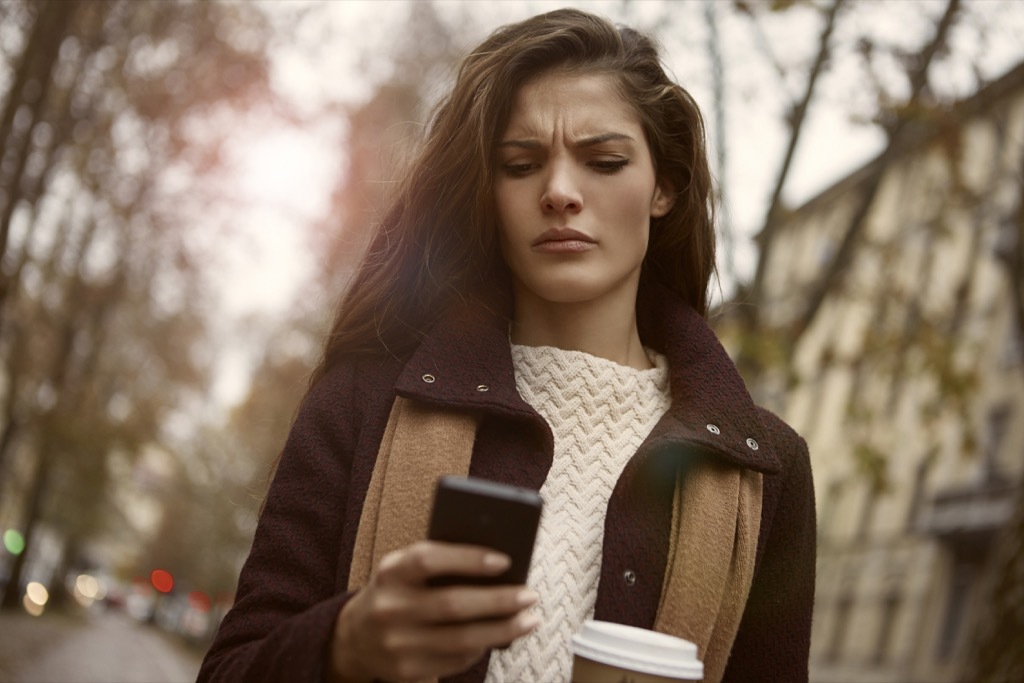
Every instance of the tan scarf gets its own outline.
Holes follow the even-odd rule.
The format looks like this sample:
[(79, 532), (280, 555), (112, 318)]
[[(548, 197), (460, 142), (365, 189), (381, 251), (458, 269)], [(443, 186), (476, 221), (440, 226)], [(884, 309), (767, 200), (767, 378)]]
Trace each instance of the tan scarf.
[[(684, 474), (680, 467), (673, 499), (672, 526), (666, 571), (654, 629), (695, 642), (704, 664), (706, 683), (720, 682), (742, 617), (751, 584), (760, 524), (762, 484), (761, 473), (701, 461)], [(433, 408), (398, 396), (392, 407), (366, 497), (357, 534), (349, 578), (349, 591), (365, 585), (383, 555), (425, 538), (435, 481), (443, 475), (467, 475), (478, 421), (477, 414)]]

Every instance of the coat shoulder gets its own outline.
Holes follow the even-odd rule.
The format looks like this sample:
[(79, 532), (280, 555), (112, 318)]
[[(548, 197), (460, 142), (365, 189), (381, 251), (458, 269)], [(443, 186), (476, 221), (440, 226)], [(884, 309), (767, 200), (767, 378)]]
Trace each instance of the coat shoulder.
[(783, 419), (768, 409), (758, 406), (757, 411), (764, 428), (766, 435), (772, 441), (785, 469), (789, 469), (796, 465), (805, 464), (809, 469), (809, 451), (805, 439)]
[(806, 440), (783, 419), (769, 410), (759, 406), (758, 412), (765, 430), (765, 436), (771, 440), (782, 468), (777, 477), (772, 477), (771, 487), (772, 509), (776, 504), (791, 505), (797, 504), (806, 509), (804, 513), (813, 515), (815, 504), (814, 484), (809, 449)]

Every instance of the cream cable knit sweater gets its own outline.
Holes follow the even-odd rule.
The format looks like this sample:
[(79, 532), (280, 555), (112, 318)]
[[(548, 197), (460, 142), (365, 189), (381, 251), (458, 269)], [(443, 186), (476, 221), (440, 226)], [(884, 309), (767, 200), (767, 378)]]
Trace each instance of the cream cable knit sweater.
[(648, 350), (655, 369), (638, 370), (578, 351), (512, 345), (512, 355), (518, 392), (550, 425), (554, 438), (554, 459), (541, 491), (545, 504), (528, 582), (541, 595), (537, 608), (542, 623), (530, 634), (516, 641), (508, 649), (492, 652), (486, 679), (489, 683), (521, 681), (569, 682), (572, 662), (571, 637), (593, 613), (600, 571), (605, 515), (611, 492), (623, 468), (670, 405), (669, 378), (666, 358)]

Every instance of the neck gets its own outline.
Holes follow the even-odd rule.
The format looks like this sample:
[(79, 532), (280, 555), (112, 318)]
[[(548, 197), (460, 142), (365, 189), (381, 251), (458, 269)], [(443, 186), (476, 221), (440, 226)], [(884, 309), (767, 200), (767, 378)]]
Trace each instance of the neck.
[(621, 297), (619, 301), (579, 302), (563, 304), (540, 300), (527, 294), (517, 292), (514, 318), (511, 330), (512, 343), (530, 346), (550, 346), (563, 349), (580, 351), (638, 369), (649, 369), (653, 366), (643, 349), (636, 322), (636, 291), (630, 296)]

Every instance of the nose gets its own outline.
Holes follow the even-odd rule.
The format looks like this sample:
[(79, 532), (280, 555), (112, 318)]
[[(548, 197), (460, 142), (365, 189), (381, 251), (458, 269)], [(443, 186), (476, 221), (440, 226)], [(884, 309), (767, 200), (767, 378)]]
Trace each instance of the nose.
[(547, 213), (579, 212), (582, 208), (582, 196), (577, 182), (575, 182), (570, 164), (557, 161), (549, 165), (549, 172), (541, 201), (542, 209)]

